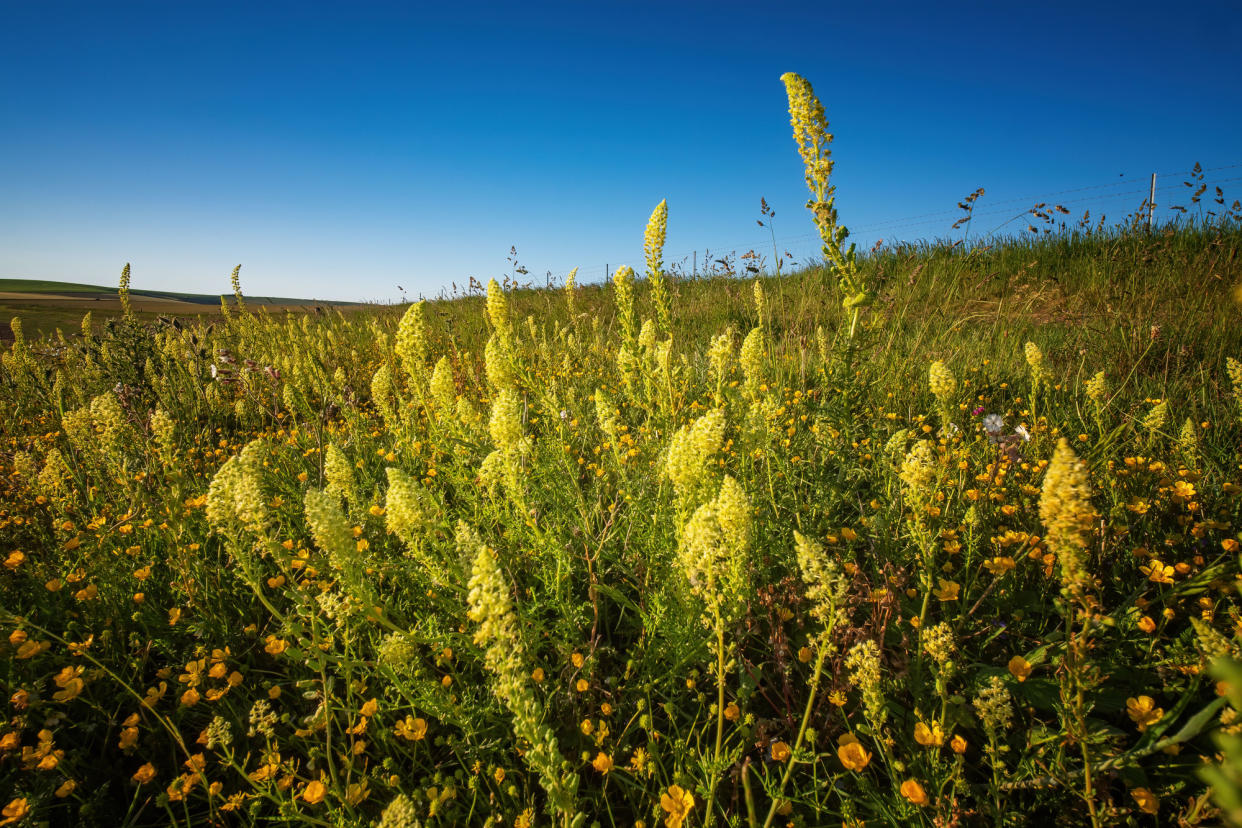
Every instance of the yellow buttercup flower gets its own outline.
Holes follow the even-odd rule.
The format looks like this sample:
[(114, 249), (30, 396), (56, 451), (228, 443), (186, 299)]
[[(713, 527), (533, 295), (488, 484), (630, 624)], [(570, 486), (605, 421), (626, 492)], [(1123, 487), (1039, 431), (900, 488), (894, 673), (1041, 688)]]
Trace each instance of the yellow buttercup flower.
[(666, 793), (662, 794), (660, 802), (661, 807), (667, 814), (664, 823), (667, 828), (679, 828), (685, 820), (695, 805), (695, 801), (691, 793), (677, 785), (671, 785)]
[(1164, 715), (1163, 709), (1155, 706), (1155, 701), (1151, 696), (1141, 695), (1139, 697), (1127, 699), (1126, 706), (1128, 715), (1136, 725), (1139, 732), (1143, 732), (1149, 727), (1159, 721)]
[(872, 755), (865, 750), (857, 738), (851, 734), (847, 733), (838, 738), (838, 744), (837, 755), (843, 766), (852, 771), (862, 771), (869, 763)]
[(900, 785), (900, 792), (908, 801), (917, 806), (923, 806), (927, 805), (929, 801), (925, 790), (921, 784), (917, 781), (909, 778)]
[(327, 791), (325, 784), (322, 781), (314, 780), (306, 784), (299, 797), (310, 804), (317, 804), (323, 801)]
[(933, 722), (930, 726), (922, 722), (918, 722), (915, 727), (914, 732), (914, 736), (917, 743), (926, 747), (941, 747), (944, 742), (944, 734), (939, 723)]
[(1032, 668), (1028, 661), (1021, 656), (1016, 655), (1010, 659), (1007, 666), (1010, 673), (1017, 678), (1019, 682), (1024, 682), (1031, 673)]
[(1158, 814), (1159, 810), (1159, 800), (1148, 788), (1140, 787), (1131, 790), (1131, 795), (1142, 812), (1152, 815)]
[(396, 726), (392, 730), (397, 736), (415, 742), (420, 740), (427, 735), (427, 719), (417, 718), (413, 716), (406, 716), (406, 718), (396, 722)]
[(942, 579), (938, 579), (939, 587), (933, 590), (933, 592), (939, 600), (946, 602), (958, 600), (960, 588), (960, 584), (950, 580)]
[(1149, 581), (1159, 584), (1172, 584), (1174, 581), (1173, 576), (1175, 571), (1173, 566), (1163, 564), (1159, 559), (1153, 558), (1148, 564), (1140, 566), (1140, 572), (1147, 576)]
[(994, 575), (1000, 576), (1016, 568), (1016, 563), (1012, 557), (1004, 556), (998, 556), (984, 562), (983, 566)]
[(0, 826), (14, 823), (24, 818), (30, 811), (28, 800), (24, 798), (15, 798), (8, 803), (0, 812), (4, 819), (0, 821)]

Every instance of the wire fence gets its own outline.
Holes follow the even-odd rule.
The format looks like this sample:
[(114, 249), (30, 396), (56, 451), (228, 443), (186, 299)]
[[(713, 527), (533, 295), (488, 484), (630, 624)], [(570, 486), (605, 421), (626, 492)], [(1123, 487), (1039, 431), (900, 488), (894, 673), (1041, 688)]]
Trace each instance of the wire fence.
[[(1025, 219), (1027, 223), (1016, 228), (1019, 233), (1034, 225), (1033, 209), (1040, 206), (1045, 213), (1059, 206), (1068, 210), (1070, 214), (1059, 213), (1066, 227), (1075, 225), (1087, 214), (1092, 227), (1109, 219), (1108, 227), (1147, 211), (1151, 188), (1149, 184), (1139, 185), (1133, 178), (987, 202), (981, 197), (970, 214), (967, 226), (959, 223), (967, 215), (962, 206), (850, 227), (850, 240), (866, 250), (881, 241), (886, 244), (965, 238), (984, 240), (998, 233), (1014, 233), (1014, 224)], [(748, 266), (772, 272), (776, 255), (788, 264), (804, 265), (822, 261), (821, 242), (817, 232), (775, 238), (760, 231), (746, 238), (675, 252), (665, 251), (664, 259), (670, 269), (687, 276), (742, 271)], [(1200, 203), (1204, 214), (1214, 206), (1217, 186), (1242, 181), (1242, 175), (1208, 181), (1206, 174), (1242, 169), (1241, 162), (1216, 167), (1156, 173), (1155, 202), (1157, 216), (1162, 220), (1172, 217), (1176, 207), (1190, 207), (1191, 196), (1202, 184), (1207, 186)], [(628, 254), (604, 257), (604, 263), (579, 267), (575, 280), (581, 284), (606, 281), (619, 265), (642, 266)], [(561, 283), (571, 268), (530, 268), (523, 282), (541, 273), (536, 282)], [(1214, 210), (1218, 216), (1231, 205), (1227, 199), (1225, 207)]]

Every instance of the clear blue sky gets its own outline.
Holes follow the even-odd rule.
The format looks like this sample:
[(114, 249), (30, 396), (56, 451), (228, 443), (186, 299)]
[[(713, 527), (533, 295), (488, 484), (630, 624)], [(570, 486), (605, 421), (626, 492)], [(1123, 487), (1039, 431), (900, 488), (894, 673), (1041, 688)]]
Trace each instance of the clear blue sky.
[[(1238, 80), (1242, 11), (1235, 2), (1030, 3), (626, 2), (586, 0), (570, 3), (65, 2), (1, 0), (0, 5), (0, 276), (114, 284), (123, 263), (132, 261), (135, 287), (227, 293), (230, 269), (240, 261), (247, 294), (370, 300), (396, 300), (397, 286), (432, 297), (451, 282), (504, 275), (511, 244), (534, 279), (582, 266), (581, 278), (602, 279), (604, 265), (641, 264), (643, 227), (654, 205), (667, 197), (670, 210), (666, 262), (706, 249), (771, 252), (767, 233), (756, 226), (761, 196), (774, 205), (779, 245), (805, 260), (817, 251), (779, 75), (794, 70), (811, 80), (832, 124), (839, 214), (861, 244), (949, 235), (957, 200), (983, 186), (975, 229), (989, 231), (1040, 198), (1118, 218), (1139, 206), (1151, 172), (1179, 174), (1200, 160), (1231, 200), (1241, 195), (1242, 99)], [(1185, 200), (1180, 177), (1165, 177), (1157, 202)]]

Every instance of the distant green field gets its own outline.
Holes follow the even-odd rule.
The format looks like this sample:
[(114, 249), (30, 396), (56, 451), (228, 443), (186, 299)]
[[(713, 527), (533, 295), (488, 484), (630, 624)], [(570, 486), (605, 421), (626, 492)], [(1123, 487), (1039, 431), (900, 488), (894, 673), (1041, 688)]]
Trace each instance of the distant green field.
[[(117, 289), (112, 287), (46, 280), (34, 280), (10, 278), (0, 278), (0, 292), (34, 293), (61, 296), (116, 296)], [(197, 304), (219, 305), (220, 294), (198, 294), (161, 290), (149, 290), (131, 287), (131, 295), (174, 300)], [(333, 305), (347, 305), (353, 303), (325, 300), (281, 297), (245, 296), (246, 301), (258, 304), (287, 305), (306, 305), (310, 304)]]
[(0, 278), (0, 292), (46, 293), (63, 295), (82, 294), (116, 294), (116, 288), (66, 282), (9, 278)]
[[(21, 317), (28, 335), (35, 336), (53, 333), (56, 329), (75, 330), (80, 324), (84, 313), (92, 311), (98, 324), (108, 317), (120, 315), (119, 299), (116, 288), (67, 282), (7, 278), (0, 280), (0, 339), (7, 339), (9, 319)], [(131, 300), (134, 312), (141, 318), (151, 320), (160, 315), (188, 318), (203, 315), (214, 316), (220, 313), (220, 296), (131, 288)], [(245, 296), (245, 302), (252, 307), (299, 312), (315, 307), (331, 306), (343, 309), (362, 306), (325, 300)]]

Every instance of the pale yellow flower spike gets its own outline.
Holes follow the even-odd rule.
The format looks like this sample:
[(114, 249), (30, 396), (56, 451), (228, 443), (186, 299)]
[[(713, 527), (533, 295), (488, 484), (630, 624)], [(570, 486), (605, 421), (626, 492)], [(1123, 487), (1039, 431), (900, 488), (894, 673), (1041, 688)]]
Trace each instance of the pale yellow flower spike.
[(648, 276), (651, 283), (653, 300), (660, 329), (667, 334), (671, 332), (671, 309), (663, 269), (662, 251), (665, 244), (668, 212), (666, 200), (662, 200), (655, 208), (648, 222), (644, 236), (644, 247)]
[(930, 364), (929, 373), (929, 387), (933, 394), (942, 405), (948, 405), (957, 386), (956, 380), (951, 370), (941, 361), (936, 361)]
[(637, 331), (635, 312), (633, 301), (633, 270), (627, 266), (622, 266), (617, 269), (613, 276), (613, 281), (615, 289), (615, 297), (621, 329), (623, 345), (631, 346), (635, 343)]
[(131, 268), (129, 263), (125, 263), (121, 273), (118, 290), (118, 295), (121, 306), (123, 318), (129, 319), (133, 317), (133, 313), (129, 295), (130, 289)]
[(425, 365), (427, 349), (424, 322), (424, 300), (410, 305), (400, 321), (396, 339), (396, 351), (406, 375), (417, 385), (421, 386)]
[(860, 308), (870, 302), (871, 296), (858, 274), (854, 246), (844, 247), (849, 230), (838, 224), (834, 188), (829, 182), (833, 166), (830, 149), (832, 138), (822, 105), (815, 95), (809, 82), (795, 73), (786, 73), (780, 78), (786, 87), (794, 139), (803, 162), (806, 182), (813, 198), (806, 205), (811, 210), (823, 243), (823, 253), (835, 271), (842, 294), (842, 304), (850, 313), (850, 338), (854, 335)]
[(1078, 595), (1089, 583), (1089, 575), (1086, 569), (1085, 554), (1097, 515), (1090, 501), (1091, 490), (1086, 466), (1076, 455), (1065, 438), (1061, 438), (1045, 476), (1039, 507), (1048, 545), (1057, 556), (1061, 566), (1063, 584), (1068, 591)]
[(562, 771), (563, 759), (551, 728), (542, 722), (542, 705), (528, 682), (530, 673), (525, 662), (525, 647), (520, 634), (520, 624), (511, 599), (509, 585), (494, 552), (480, 541), (476, 533), (467, 524), (459, 523), (457, 537), (459, 551), (464, 557), (473, 554), (473, 564), (468, 586), (468, 617), (478, 625), (474, 638), (475, 643), (484, 647), (484, 663), (495, 677), (494, 692), (507, 706), (513, 716), (513, 728), (516, 736), (529, 745), (524, 755), (527, 764), (539, 774), (540, 780), (554, 807), (565, 816), (575, 813), (575, 799), (579, 780), (576, 773)]
[(578, 271), (578, 267), (574, 267), (570, 272), (566, 278), (564, 289), (568, 316), (572, 323), (575, 313), (575, 301), (576, 275)]

